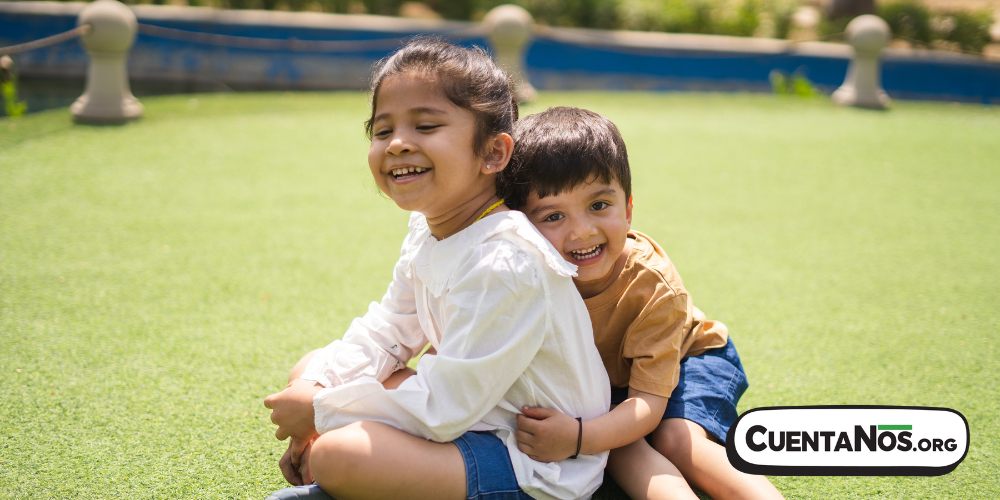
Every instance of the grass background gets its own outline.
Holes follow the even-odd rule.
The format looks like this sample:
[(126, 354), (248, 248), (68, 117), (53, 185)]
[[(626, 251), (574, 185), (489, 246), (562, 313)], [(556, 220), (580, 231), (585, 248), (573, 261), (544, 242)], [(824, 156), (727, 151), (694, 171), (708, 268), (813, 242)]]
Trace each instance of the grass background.
[[(73, 126), (64, 109), (0, 121), (0, 498), (261, 498), (284, 483), (276, 466), (284, 445), (275, 440), (262, 397), (282, 387), (289, 368), (301, 355), (340, 336), (352, 318), (383, 293), (406, 228), (407, 215), (377, 193), (367, 171), (362, 121), (368, 112), (364, 93), (238, 94), (149, 98), (145, 119), (122, 127)], [(868, 404), (944, 406), (960, 410), (971, 424), (971, 448), (965, 461), (950, 475), (932, 478), (774, 477), (773, 482), (789, 499), (1000, 498), (1000, 387), (998, 312), (1000, 265), (1000, 108), (900, 102), (887, 113), (838, 108), (819, 101), (748, 95), (608, 93), (545, 93), (524, 114), (556, 105), (576, 105), (604, 113), (619, 125), (630, 150), (636, 203), (634, 227), (654, 236), (670, 254), (700, 307), (729, 325), (752, 383), (739, 410), (771, 405)], [(619, 498), (618, 492), (605, 489), (598, 498)]]

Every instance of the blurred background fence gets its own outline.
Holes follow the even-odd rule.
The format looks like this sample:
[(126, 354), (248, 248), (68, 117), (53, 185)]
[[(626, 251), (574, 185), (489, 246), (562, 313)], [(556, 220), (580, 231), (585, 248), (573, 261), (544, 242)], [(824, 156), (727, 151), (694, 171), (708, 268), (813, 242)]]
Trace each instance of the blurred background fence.
[[(911, 0), (880, 2), (845, 2), (856, 8), (838, 11), (838, 0), (823, 4), (786, 0), (519, 0), (535, 17), (538, 26), (526, 56), (527, 77), (540, 90), (573, 89), (771, 91), (777, 76), (793, 75), (809, 89), (829, 94), (843, 82), (852, 49), (838, 42), (847, 23), (855, 14), (874, 11), (887, 21), (896, 38), (883, 54), (883, 86), (892, 98), (942, 100), (1000, 104), (1000, 52), (990, 36), (998, 36), (990, 0), (965, 0), (939, 5)], [(127, 62), (133, 91), (137, 96), (170, 93), (240, 90), (365, 89), (372, 64), (401, 44), (401, 39), (420, 34), (437, 34), (460, 44), (489, 46), (477, 20), (501, 0), (431, 1), (420, 3), (386, 0), (154, 0), (172, 5), (133, 4), (140, 32)], [(68, 105), (81, 93), (88, 58), (78, 42), (72, 42), (24, 53), (16, 58), (22, 82), (21, 94), (31, 111)], [(0, 2), (0, 47), (29, 41), (73, 29), (85, 2)]]
[(528, 10), (539, 24), (549, 26), (707, 34), (784, 38), (813, 35), (812, 30), (824, 37), (840, 33), (854, 15), (869, 13), (877, 14), (889, 23), (894, 35), (910, 43), (979, 53), (991, 42), (991, 32), (997, 20), (995, 12), (1000, 6), (1000, 0), (821, 0), (464, 0), (428, 0), (421, 2), (401, 0), (126, 0), (127, 5), (145, 5), (201, 6), (228, 9), (251, 9), (359, 14), (468, 21), (479, 21), (492, 7), (511, 2)]

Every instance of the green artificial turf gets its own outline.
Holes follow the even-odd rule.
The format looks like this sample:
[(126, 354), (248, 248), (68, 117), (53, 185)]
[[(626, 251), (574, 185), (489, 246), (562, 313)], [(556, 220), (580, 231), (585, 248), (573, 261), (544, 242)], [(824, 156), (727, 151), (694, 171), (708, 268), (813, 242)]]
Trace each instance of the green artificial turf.
[[(262, 397), (283, 387), (288, 368), (304, 353), (340, 337), (351, 319), (385, 291), (408, 218), (374, 188), (366, 166), (366, 95), (354, 92), (329, 94), (230, 94), (145, 98), (146, 118), (122, 127), (72, 126), (64, 109), (0, 121), (0, 498), (261, 498), (284, 483), (276, 465), (285, 445), (275, 440)], [(604, 113), (618, 124), (630, 149), (636, 206), (633, 227), (654, 236), (671, 256), (700, 307), (729, 326), (752, 384), (739, 409), (776, 405), (869, 404), (940, 406), (960, 410), (971, 425), (971, 448), (964, 462), (949, 475), (928, 478), (774, 477), (773, 482), (789, 498), (993, 499), (1000, 495), (1000, 334), (1000, 229), (1000, 108), (897, 102), (889, 113), (837, 108), (825, 101), (749, 95), (545, 93), (526, 113), (554, 105), (576, 105)], [(598, 499), (622, 497), (605, 489)]]

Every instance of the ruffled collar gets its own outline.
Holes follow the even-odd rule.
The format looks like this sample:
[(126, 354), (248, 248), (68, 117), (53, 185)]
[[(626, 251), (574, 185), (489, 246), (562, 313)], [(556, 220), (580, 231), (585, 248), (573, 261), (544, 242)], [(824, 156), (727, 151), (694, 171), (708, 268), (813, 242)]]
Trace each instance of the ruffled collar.
[(576, 276), (577, 266), (565, 261), (555, 249), (534, 227), (521, 211), (507, 211), (489, 215), (465, 229), (443, 240), (437, 240), (431, 233), (425, 217), (417, 212), (412, 213), (409, 222), (409, 233), (401, 260), (405, 265), (404, 271), (407, 277), (413, 279), (412, 271), (416, 271), (416, 276), (435, 297), (441, 297), (456, 269), (456, 264), (465, 260), (474, 249), (488, 239), (502, 233), (508, 233), (515, 240), (539, 250), (547, 266), (561, 276), (568, 277)]

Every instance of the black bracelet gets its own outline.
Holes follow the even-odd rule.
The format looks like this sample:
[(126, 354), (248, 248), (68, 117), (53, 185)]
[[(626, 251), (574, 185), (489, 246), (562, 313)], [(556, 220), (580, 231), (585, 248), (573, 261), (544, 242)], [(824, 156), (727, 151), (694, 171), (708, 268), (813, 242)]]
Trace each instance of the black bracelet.
[(579, 417), (575, 417), (579, 424), (578, 437), (576, 452), (571, 456), (567, 458), (571, 459), (576, 459), (580, 453), (582, 442), (582, 419)]

